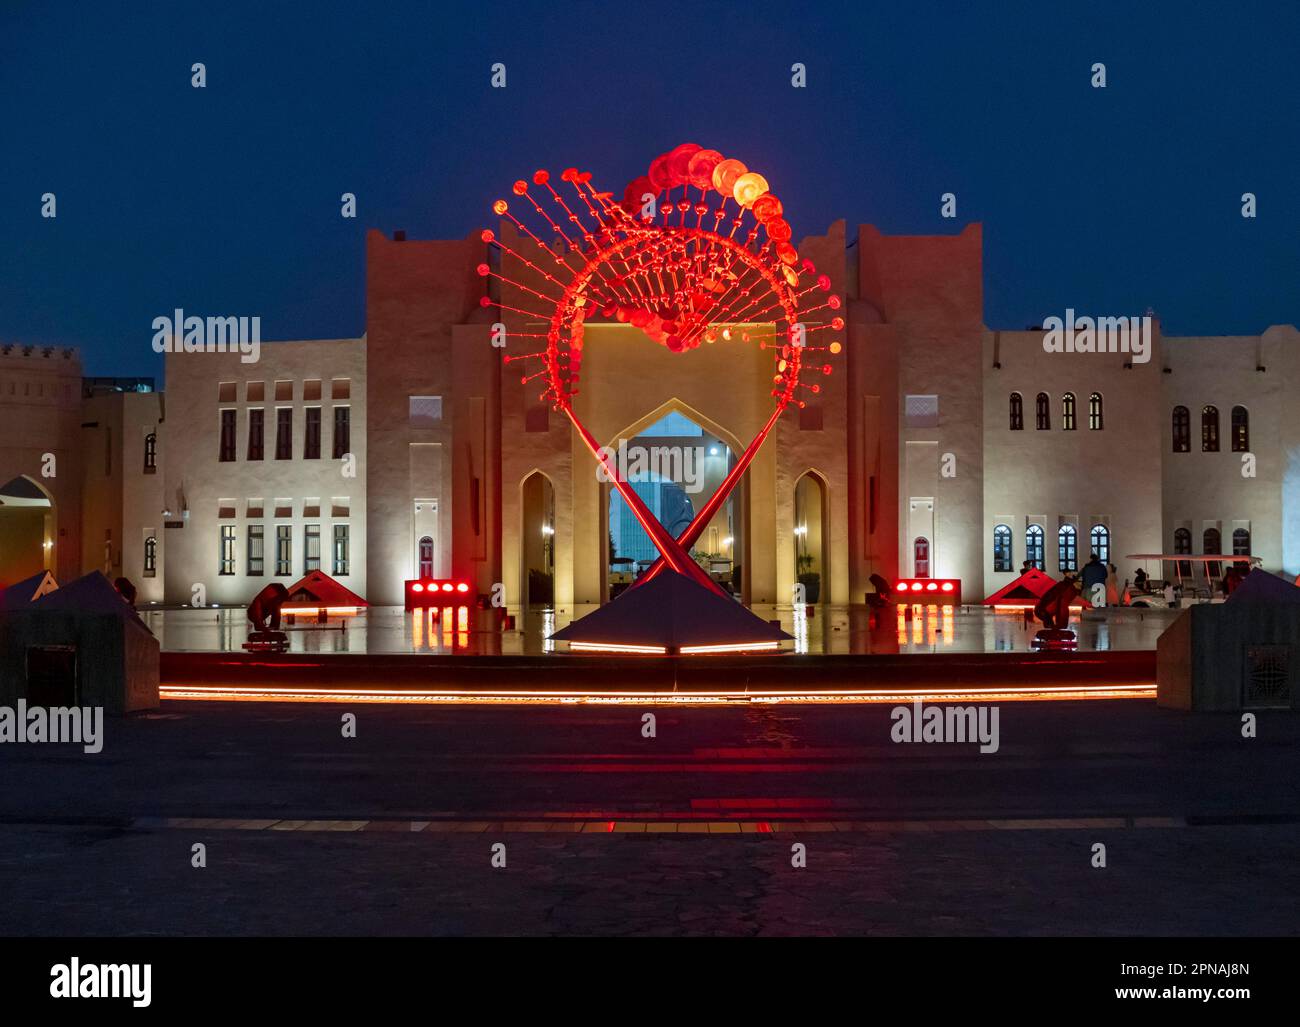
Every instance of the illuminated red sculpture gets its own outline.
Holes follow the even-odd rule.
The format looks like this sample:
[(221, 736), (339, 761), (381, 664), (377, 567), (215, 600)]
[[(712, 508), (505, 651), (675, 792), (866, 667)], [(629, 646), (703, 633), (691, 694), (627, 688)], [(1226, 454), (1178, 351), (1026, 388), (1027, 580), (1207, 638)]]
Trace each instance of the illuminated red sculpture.
[(1036, 633), (1033, 643), (1035, 649), (1074, 649), (1078, 646), (1075, 632), (1068, 627), (1070, 616), (1070, 606), (1079, 594), (1079, 584), (1074, 575), (1067, 573), (1062, 579), (1046, 591), (1033, 609), (1033, 616), (1044, 624), (1044, 629)]
[[(505, 356), (506, 362), (538, 360), (540, 369), (521, 378), (524, 384), (540, 379), (545, 387), (540, 398), (568, 417), (662, 556), (616, 602), (623, 603), (667, 569), (722, 598), (728, 595), (689, 555), (689, 550), (739, 481), (782, 412), (792, 403), (803, 406), (800, 390), (819, 393), (820, 385), (800, 380), (810, 373), (830, 375), (831, 365), (813, 354), (841, 352), (839, 340), (816, 345), (820, 333), (842, 331), (841, 299), (830, 292), (830, 279), (797, 253), (782, 205), (764, 178), (739, 161), (688, 142), (654, 159), (645, 175), (629, 183), (620, 202), (591, 185), (591, 173), (569, 168), (560, 175), (560, 192), (545, 169), (513, 184), (516, 201), (496, 200), (492, 211), (511, 222), (533, 245), (521, 254), (486, 229), (481, 237), (500, 254), (499, 266), (483, 263), (478, 273), (501, 284), (480, 302), (547, 325), (546, 331), (511, 334), (545, 339), (545, 348), (530, 354)], [(680, 354), (705, 344), (755, 343), (773, 352), (773, 412), (713, 495), (677, 539), (664, 529), (573, 411), (573, 398), (580, 386), (585, 324), (598, 319), (632, 324), (654, 342)], [(525, 220), (531, 212), (541, 219), (535, 230)]]

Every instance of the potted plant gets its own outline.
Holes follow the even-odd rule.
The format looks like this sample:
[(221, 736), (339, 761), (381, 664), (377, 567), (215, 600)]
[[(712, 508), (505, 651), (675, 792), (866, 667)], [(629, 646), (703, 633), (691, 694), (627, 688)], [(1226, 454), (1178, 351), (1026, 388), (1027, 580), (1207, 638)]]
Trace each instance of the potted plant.
[(797, 560), (798, 568), (797, 580), (804, 588), (804, 596), (806, 604), (815, 604), (819, 601), (820, 591), (820, 574), (812, 570), (813, 560), (812, 555), (804, 554), (799, 556)]

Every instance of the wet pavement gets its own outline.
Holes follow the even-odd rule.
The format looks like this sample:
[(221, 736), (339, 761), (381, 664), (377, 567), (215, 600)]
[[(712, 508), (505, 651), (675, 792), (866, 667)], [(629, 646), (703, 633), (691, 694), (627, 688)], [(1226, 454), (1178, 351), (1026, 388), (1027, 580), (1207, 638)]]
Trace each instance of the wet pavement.
[[(777, 619), (794, 640), (788, 648), (795, 653), (836, 655), (942, 653), (995, 653), (1028, 652), (1039, 625), (1027, 623), (1022, 613), (981, 607), (915, 606), (876, 612), (861, 606), (817, 606), (809, 616), (802, 607), (754, 606), (753, 612), (766, 620)], [(478, 655), (530, 655), (565, 650), (565, 644), (546, 641), (550, 634), (597, 607), (579, 606), (571, 609), (515, 611), (515, 629), (503, 631), (499, 611), (471, 609), (407, 612), (400, 607), (372, 607), (357, 615), (332, 619), (326, 626), (302, 619), (286, 627), (292, 653), (424, 653)], [(243, 608), (141, 610), (141, 614), (167, 651), (240, 652), (249, 629)], [(1157, 639), (1180, 612), (1130, 608), (1075, 613), (1070, 626), (1077, 632), (1079, 651), (1154, 651)]]

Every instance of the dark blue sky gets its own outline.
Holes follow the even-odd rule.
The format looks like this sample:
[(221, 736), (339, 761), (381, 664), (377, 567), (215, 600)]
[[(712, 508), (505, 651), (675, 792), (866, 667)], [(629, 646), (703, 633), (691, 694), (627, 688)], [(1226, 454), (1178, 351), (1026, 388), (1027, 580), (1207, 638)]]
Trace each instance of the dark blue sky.
[[(1300, 5), (1193, 3), (741, 3), (408, 3), (0, 3), (0, 341), (80, 346), (88, 374), (160, 374), (150, 321), (180, 305), (192, 314), (260, 314), (266, 339), (354, 336), (364, 331), (364, 231), (404, 228), (410, 237), (458, 237), (489, 222), (488, 204), (534, 168), (579, 165), (617, 192), (658, 153), (687, 140), (739, 157), (770, 179), (798, 236), (822, 232), (834, 218), (875, 223), (888, 233), (946, 234), (975, 219), (985, 223), (986, 323), (1016, 329), (1072, 306), (1085, 313), (1159, 313), (1169, 334), (1256, 334), (1272, 323), (1300, 323)], [(957, 193), (958, 223), (939, 217), (939, 195)], [(357, 193), (358, 219), (339, 217), (339, 195)], [(40, 218), (40, 195), (57, 193), (58, 220)], [(508, 88), (489, 89), (489, 66), (507, 64)], [(1240, 218), (1240, 195), (1257, 193), (1259, 218)], [(208, 88), (190, 88), (190, 65), (207, 63)], [(1106, 62), (1108, 88), (1091, 89), (1089, 67)], [(790, 65), (807, 65), (808, 88), (790, 88)]]

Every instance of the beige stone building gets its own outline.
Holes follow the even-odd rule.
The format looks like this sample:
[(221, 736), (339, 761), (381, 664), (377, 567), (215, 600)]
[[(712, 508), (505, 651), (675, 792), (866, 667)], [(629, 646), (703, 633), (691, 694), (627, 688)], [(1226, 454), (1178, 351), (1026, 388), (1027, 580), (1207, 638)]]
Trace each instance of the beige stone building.
[[(537, 348), (537, 325), (507, 314), (504, 346), (496, 346), (477, 265), (489, 258), (482, 240), (416, 241), (372, 231), (367, 238), (366, 333), (359, 339), (264, 343), (255, 364), (234, 353), (169, 353), (163, 394), (83, 385), (75, 353), (9, 346), (0, 363), (1, 580), (47, 565), (64, 578), (95, 567), (132, 578), (145, 602), (243, 604), (266, 583), (324, 569), (375, 604), (399, 604), (409, 577), (456, 578), (485, 596), (500, 586), (508, 603), (601, 603), (654, 554), (565, 417), (539, 401), (540, 386), (501, 358)], [(844, 349), (804, 409), (789, 409), (695, 550), (748, 603), (788, 603), (800, 583), (822, 602), (863, 603), (871, 574), (960, 578), (965, 599), (978, 600), (1012, 579), (1027, 558), (1055, 575), (1102, 546), (1126, 576), (1125, 554), (1246, 547), (1272, 570), (1300, 573), (1300, 403), (1300, 332), (1278, 325), (1253, 338), (1168, 338), (1156, 323), (1149, 362), (1117, 354), (1045, 352), (1042, 331), (993, 331), (984, 324), (981, 226), (949, 236), (899, 237), (839, 222), (798, 246), (844, 299)], [(590, 323), (576, 413), (609, 450), (663, 451), (679, 462), (650, 469), (636, 487), (662, 520), (689, 520), (770, 414), (771, 361), (743, 335), (764, 326), (735, 325), (731, 339), (675, 355), (626, 325)], [(41, 477), (44, 455), (54, 454), (59, 475)]]

